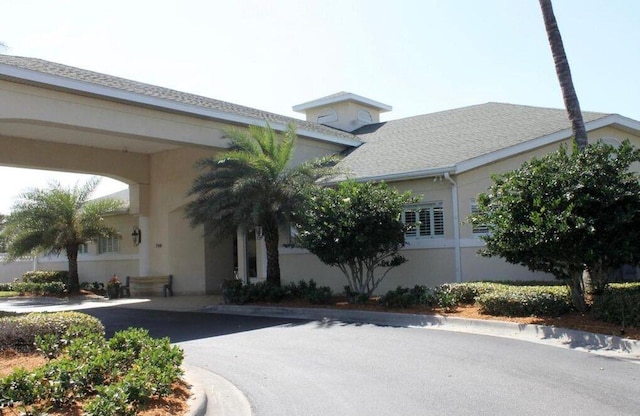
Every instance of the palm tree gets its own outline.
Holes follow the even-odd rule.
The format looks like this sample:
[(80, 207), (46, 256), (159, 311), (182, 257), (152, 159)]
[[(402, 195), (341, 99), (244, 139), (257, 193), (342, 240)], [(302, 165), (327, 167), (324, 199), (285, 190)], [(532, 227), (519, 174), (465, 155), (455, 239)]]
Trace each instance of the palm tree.
[(194, 226), (205, 225), (205, 232), (215, 239), (222, 239), (234, 234), (238, 228), (250, 229), (261, 226), (267, 253), (267, 282), (280, 286), (279, 245), (279, 225), (287, 221), (302, 197), (302, 190), (312, 185), (320, 178), (333, 172), (333, 167), (338, 160), (334, 157), (326, 157), (307, 162), (295, 167), (288, 167), (295, 150), (296, 132), (294, 125), (289, 125), (281, 141), (271, 126), (263, 127), (249, 126), (248, 135), (238, 130), (227, 131), (227, 136), (230, 140), (230, 149), (219, 155), (201, 160), (197, 164), (203, 172), (195, 179), (189, 194), (197, 197), (186, 206), (186, 215)]
[(587, 135), (579, 103), (573, 83), (569, 64), (565, 52), (561, 36), (553, 10), (551, 0), (539, 0), (540, 5), (542, 12), (547, 35), (550, 45), (555, 65), (557, 75), (560, 85), (566, 110), (571, 124), (575, 143), (580, 151), (584, 150), (588, 144), (587, 139)]
[(69, 293), (77, 292), (79, 288), (78, 262), (78, 246), (101, 237), (108, 237), (117, 234), (114, 229), (104, 224), (104, 215), (116, 211), (123, 203), (113, 199), (87, 200), (100, 182), (100, 178), (92, 178), (83, 185), (77, 185), (72, 188), (64, 188), (58, 183), (51, 183), (47, 189), (30, 189), (22, 194), (12, 208), (12, 212), (7, 218), (3, 234), (7, 240), (8, 261), (14, 260), (18, 257), (34, 253), (60, 254), (64, 250), (68, 260), (69, 279), (66, 287)]

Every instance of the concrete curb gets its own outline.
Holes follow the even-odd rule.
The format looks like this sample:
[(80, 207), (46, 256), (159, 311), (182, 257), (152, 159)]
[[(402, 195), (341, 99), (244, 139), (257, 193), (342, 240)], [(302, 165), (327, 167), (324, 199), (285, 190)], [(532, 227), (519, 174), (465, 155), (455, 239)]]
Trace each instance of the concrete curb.
[(441, 316), (365, 311), (318, 308), (296, 308), (244, 305), (218, 305), (205, 307), (204, 311), (212, 313), (291, 318), (315, 320), (323, 322), (334, 321), (392, 326), (418, 327), (478, 334), (516, 339), (560, 347), (574, 349), (627, 360), (640, 364), (640, 341), (614, 336), (549, 326), (462, 318)]
[(191, 393), (192, 395), (189, 399), (189, 409), (185, 416), (202, 416), (206, 415), (206, 408), (208, 400), (205, 388), (202, 383), (195, 374), (195, 371), (193, 367), (183, 365), (184, 377), (185, 382), (190, 385)]
[(206, 415), (227, 416), (251, 416), (252, 412), (250, 404), (247, 398), (239, 389), (226, 379), (201, 367), (196, 367), (185, 365), (185, 380), (192, 384), (193, 400), (190, 404), (190, 409), (186, 416), (202, 416)]

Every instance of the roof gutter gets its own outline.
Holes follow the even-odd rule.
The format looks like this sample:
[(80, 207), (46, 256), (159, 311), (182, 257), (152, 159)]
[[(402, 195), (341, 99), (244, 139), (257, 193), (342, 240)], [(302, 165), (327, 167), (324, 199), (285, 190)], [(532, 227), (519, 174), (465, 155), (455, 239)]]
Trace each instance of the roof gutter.
[[(365, 176), (353, 178), (356, 182), (366, 182), (373, 181), (371, 182), (387, 181), (391, 182), (405, 180), (422, 179), (427, 177), (442, 176), (449, 173), (455, 173), (455, 167), (446, 167), (442, 168), (436, 168), (389, 174)], [(346, 175), (349, 180), (348, 175)]]
[[(229, 113), (198, 106), (181, 103), (165, 99), (132, 92), (49, 74), (5, 64), (0, 64), (0, 77), (4, 76), (10, 79), (21, 80), (94, 96), (103, 97), (135, 104), (149, 106), (165, 110), (187, 114), (230, 123), (252, 125), (265, 127), (268, 122), (262, 119)], [(337, 137), (327, 134), (311, 131), (303, 128), (296, 131), (299, 135), (327, 142), (343, 145), (356, 147), (362, 144), (361, 140)], [(287, 126), (283, 123), (269, 123), (275, 130), (285, 131)]]

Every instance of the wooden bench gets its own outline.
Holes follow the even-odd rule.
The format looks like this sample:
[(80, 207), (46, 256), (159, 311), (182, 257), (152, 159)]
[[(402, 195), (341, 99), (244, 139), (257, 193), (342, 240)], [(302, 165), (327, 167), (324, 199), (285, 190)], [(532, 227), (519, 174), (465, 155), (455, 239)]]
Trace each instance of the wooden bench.
[(131, 297), (131, 285), (133, 284), (135, 288), (151, 288), (155, 286), (161, 286), (162, 288), (164, 297), (167, 297), (167, 293), (171, 296), (173, 296), (172, 284), (173, 280), (173, 275), (160, 275), (156, 276), (126, 276), (125, 284), (120, 286), (120, 297)]

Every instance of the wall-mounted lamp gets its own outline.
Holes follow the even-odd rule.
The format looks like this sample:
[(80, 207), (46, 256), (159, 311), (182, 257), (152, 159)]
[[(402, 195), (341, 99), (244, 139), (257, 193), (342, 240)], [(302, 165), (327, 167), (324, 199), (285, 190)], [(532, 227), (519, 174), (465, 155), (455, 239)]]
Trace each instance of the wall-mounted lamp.
[(133, 229), (133, 231), (131, 235), (134, 247), (136, 247), (141, 243), (142, 237), (142, 233), (138, 226), (134, 224)]

